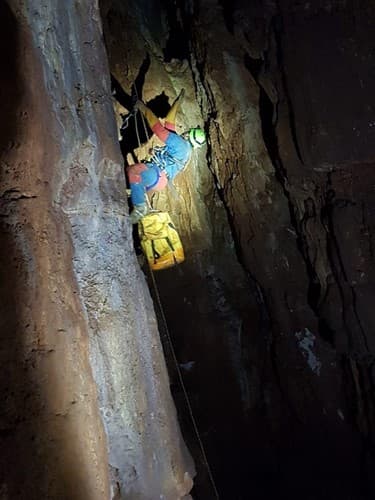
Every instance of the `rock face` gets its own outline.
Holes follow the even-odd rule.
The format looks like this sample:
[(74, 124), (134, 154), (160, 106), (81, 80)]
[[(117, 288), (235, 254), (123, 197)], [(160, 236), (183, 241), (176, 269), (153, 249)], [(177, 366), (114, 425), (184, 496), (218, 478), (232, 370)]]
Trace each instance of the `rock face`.
[(98, 5), (91, 1), (44, 2), (12, 0), (0, 3), (2, 120), (0, 137), (1, 173), (0, 217), (2, 246), (0, 267), (1, 283), (1, 392), (3, 404), (0, 414), (0, 495), (2, 499), (126, 499), (182, 498), (191, 488), (194, 469), (179, 432), (151, 299), (134, 253), (130, 225), (127, 220), (127, 205), (122, 157), (119, 149)]
[[(321, 0), (317, 2), (198, 0), (194, 2), (126, 0), (79, 1), (4, 0), (0, 2), (0, 39), (2, 119), (0, 125), (1, 328), (0, 497), (6, 499), (178, 499), (190, 494), (195, 469), (179, 432), (161, 347), (153, 304), (133, 249), (133, 236), (127, 218), (124, 174), (101, 29), (100, 7), (111, 71), (122, 114), (131, 108), (133, 98), (139, 96), (163, 117), (182, 87), (186, 90), (177, 130), (204, 125), (209, 141), (171, 188), (153, 198), (153, 207), (169, 209), (183, 239), (187, 262), (155, 276), (173, 344), (220, 498), (374, 499), (374, 424), (373, 247), (374, 177), (373, 32), (374, 14), (372, 1)], [(167, 341), (165, 351), (181, 423), (198, 469), (193, 495), (195, 499), (215, 498), (179, 383), (171, 347)], [(152, 141), (139, 116), (122, 131), (122, 153), (129, 163), (143, 157)], [(169, 337), (161, 320), (162, 339)]]
[[(205, 154), (200, 152), (194, 165), (176, 181), (175, 187), (153, 199), (154, 207), (170, 209), (186, 247), (187, 261), (177, 268), (156, 275), (159, 289), (197, 420), (222, 498), (271, 498), (277, 493), (289, 498), (372, 498), (375, 492), (374, 471), (373, 315), (371, 304), (374, 283), (372, 241), (374, 135), (372, 90), (375, 76), (369, 70), (374, 61), (372, 30), (374, 15), (370, 0), (357, 5), (340, 1), (303, 2), (288, 0), (277, 2), (255, 2), (203, 0), (192, 3), (113, 1), (102, 2), (106, 41), (112, 73), (129, 98), (135, 82), (138, 94), (162, 117), (181, 88), (187, 89), (179, 120), (185, 127), (203, 123), (210, 139)], [(124, 135), (123, 152), (143, 157), (130, 125)], [(206, 490), (197, 497), (207, 498), (213, 493)], [(175, 386), (176, 401), (182, 397)]]

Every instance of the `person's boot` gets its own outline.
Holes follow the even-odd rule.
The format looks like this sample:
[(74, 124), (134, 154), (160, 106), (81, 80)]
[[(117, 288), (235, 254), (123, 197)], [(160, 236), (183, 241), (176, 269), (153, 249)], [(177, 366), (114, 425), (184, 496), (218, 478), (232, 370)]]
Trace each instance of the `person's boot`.
[(138, 205), (134, 205), (134, 207), (129, 217), (132, 224), (134, 224), (138, 223), (140, 219), (146, 215), (147, 215), (148, 211), (149, 211), (147, 203), (143, 203)]

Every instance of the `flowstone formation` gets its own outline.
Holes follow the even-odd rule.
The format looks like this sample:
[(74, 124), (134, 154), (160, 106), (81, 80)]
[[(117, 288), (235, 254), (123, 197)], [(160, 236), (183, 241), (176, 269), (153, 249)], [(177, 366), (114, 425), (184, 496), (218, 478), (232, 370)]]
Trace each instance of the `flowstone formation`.
[[(270, 498), (281, 491), (289, 498), (370, 498), (374, 495), (373, 472), (374, 413), (372, 309), (373, 269), (372, 237), (374, 136), (372, 95), (373, 77), (369, 69), (373, 63), (372, 27), (375, 15), (368, 0), (356, 6), (342, 1), (300, 2), (288, 0), (277, 2), (224, 2), (214, 1), (145, 3), (113, 0), (102, 3), (106, 42), (112, 75), (128, 97), (135, 92), (161, 116), (183, 87), (187, 91), (180, 115), (180, 130), (203, 124), (209, 138), (207, 150), (198, 154), (190, 168), (180, 176), (173, 188), (153, 198), (154, 207), (170, 210), (186, 247), (187, 260), (182, 266), (156, 275), (160, 294), (207, 454), (223, 498)], [(133, 132), (127, 128), (121, 145), (128, 161), (143, 159)], [(176, 402), (182, 398), (176, 383), (173, 387)], [(200, 467), (199, 450), (193, 452)]]

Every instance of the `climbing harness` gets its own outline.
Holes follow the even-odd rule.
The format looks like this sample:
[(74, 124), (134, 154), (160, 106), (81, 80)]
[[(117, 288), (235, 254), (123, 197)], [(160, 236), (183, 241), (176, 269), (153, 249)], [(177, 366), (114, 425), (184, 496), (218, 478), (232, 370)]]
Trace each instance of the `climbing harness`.
[[(148, 222), (155, 220), (162, 221), (163, 228), (161, 233), (156, 231), (153, 235), (154, 239), (151, 238), (151, 248), (152, 256), (150, 260), (147, 255), (150, 251), (149, 249), (144, 250), (148, 262), (148, 266), (153, 286), (155, 296), (160, 313), (166, 337), (177, 373), (179, 382), (181, 386), (190, 418), (194, 429), (205, 466), (214, 492), (215, 498), (219, 500), (219, 495), (213, 475), (205, 450), (193, 412), (190, 400), (185, 385), (175, 351), (173, 345), (167, 321), (162, 304), (153, 270), (157, 267), (157, 262), (161, 257), (156, 241), (161, 238), (154, 238), (161, 235), (164, 242), (168, 247), (169, 251), (173, 252), (173, 259), (182, 261), (184, 257), (182, 245), (168, 213), (164, 212), (152, 212), (140, 220), (139, 225), (141, 234), (147, 232), (150, 228)], [(149, 141), (149, 136), (142, 112), (141, 112), (142, 121), (147, 141)], [(138, 148), (141, 145), (139, 137), (139, 133), (137, 124), (135, 125), (138, 143)], [(136, 95), (138, 100), (138, 94), (135, 84), (134, 86)], [(177, 234), (178, 241), (175, 239)], [(136, 112), (135, 114), (135, 123), (136, 121)], [(141, 246), (142, 244), (142, 235), (141, 237)]]
[(173, 181), (168, 174), (167, 167), (169, 161), (172, 161), (180, 166), (180, 172), (184, 171), (186, 167), (188, 162), (186, 163), (182, 162), (176, 158), (172, 157), (165, 147), (166, 146), (153, 146), (153, 154), (148, 162), (155, 164), (159, 170), (159, 176), (155, 184), (147, 189), (148, 190), (152, 189), (159, 181), (161, 172), (164, 171), (167, 178), (169, 182), (169, 190), (175, 200), (177, 200), (180, 196), (175, 186)]
[(169, 160), (171, 160), (177, 164), (181, 167), (180, 172), (185, 169), (188, 162), (183, 162), (171, 156), (165, 146), (155, 146), (153, 149), (153, 155), (149, 161), (156, 164), (161, 170), (165, 170), (167, 166)]

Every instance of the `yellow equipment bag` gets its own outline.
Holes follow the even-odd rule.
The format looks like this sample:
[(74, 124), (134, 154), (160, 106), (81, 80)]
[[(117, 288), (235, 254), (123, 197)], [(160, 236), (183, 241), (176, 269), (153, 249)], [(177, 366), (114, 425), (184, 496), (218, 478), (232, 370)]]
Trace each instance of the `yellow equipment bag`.
[(166, 212), (152, 212), (141, 219), (138, 224), (138, 230), (142, 248), (152, 270), (161, 270), (175, 265), (184, 261), (184, 251), (181, 241), (168, 213)]

